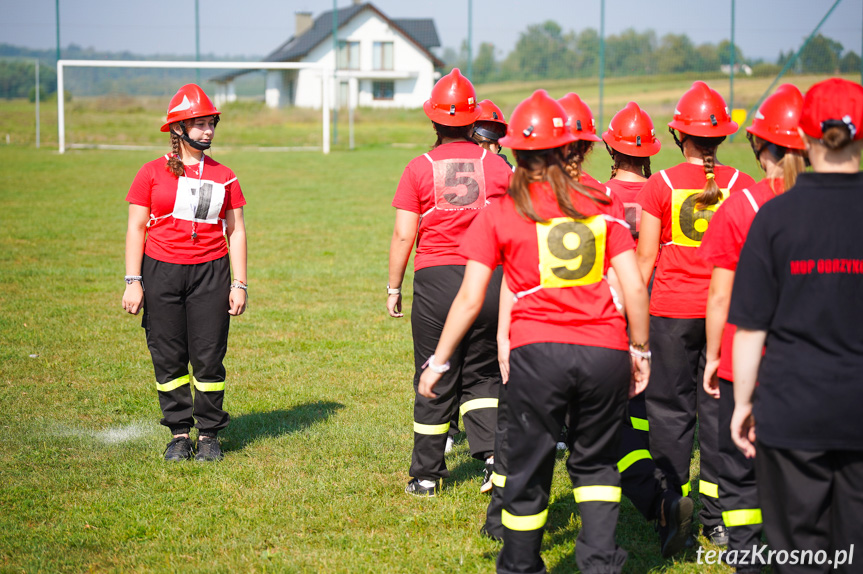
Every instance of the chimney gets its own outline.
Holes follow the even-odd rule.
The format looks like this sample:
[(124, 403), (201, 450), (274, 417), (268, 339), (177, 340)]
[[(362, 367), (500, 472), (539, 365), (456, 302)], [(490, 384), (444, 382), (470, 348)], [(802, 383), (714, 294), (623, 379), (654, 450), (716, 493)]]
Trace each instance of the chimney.
[(295, 37), (300, 37), (313, 26), (312, 12), (295, 12)]

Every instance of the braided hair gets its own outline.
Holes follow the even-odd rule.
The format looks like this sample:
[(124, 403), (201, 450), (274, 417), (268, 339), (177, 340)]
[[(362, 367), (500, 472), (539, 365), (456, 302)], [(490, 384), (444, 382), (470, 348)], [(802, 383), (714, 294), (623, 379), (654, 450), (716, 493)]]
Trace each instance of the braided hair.
[(172, 131), (170, 131), (170, 139), (172, 151), (170, 156), (166, 164), (166, 170), (179, 178), (184, 175), (184, 167), (181, 158), (181, 137)]

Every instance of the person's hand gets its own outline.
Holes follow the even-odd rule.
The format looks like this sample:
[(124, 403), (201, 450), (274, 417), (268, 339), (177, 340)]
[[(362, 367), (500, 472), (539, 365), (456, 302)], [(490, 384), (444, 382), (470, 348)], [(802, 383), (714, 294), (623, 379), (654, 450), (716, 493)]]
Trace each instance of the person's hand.
[(237, 288), (231, 288), (229, 298), (229, 308), (228, 312), (230, 315), (237, 316), (242, 314), (246, 310), (247, 292), (245, 289)]
[(397, 294), (389, 294), (387, 298), (387, 309), (390, 316), (394, 318), (399, 318), (405, 316), (402, 312), (402, 299), (401, 292)]
[(418, 392), (421, 396), (432, 399), (438, 396), (433, 390), (436, 385), (441, 378), (441, 374), (433, 371), (429, 368), (425, 368), (420, 377), (418, 388)]
[(503, 385), (507, 384), (509, 375), (510, 340), (508, 339), (497, 339), (498, 361)]
[(142, 307), (144, 295), (142, 285), (140, 281), (133, 281), (132, 283), (127, 285), (122, 300), (122, 306), (126, 312), (136, 316)]
[(755, 420), (752, 414), (752, 404), (741, 405), (736, 402), (731, 421), (731, 437), (738, 449), (744, 454), (746, 458), (754, 458), (756, 454), (756, 449), (754, 444), (756, 439), (756, 429)]
[(632, 398), (637, 395), (642, 393), (646, 388), (648, 384), (650, 373), (650, 359), (630, 352), (632, 374), (628, 397)]
[(718, 377), (718, 370), (720, 362), (718, 358), (714, 360), (707, 360), (705, 364), (703, 376), (703, 387), (706, 393), (715, 399), (720, 399), (720, 389)]

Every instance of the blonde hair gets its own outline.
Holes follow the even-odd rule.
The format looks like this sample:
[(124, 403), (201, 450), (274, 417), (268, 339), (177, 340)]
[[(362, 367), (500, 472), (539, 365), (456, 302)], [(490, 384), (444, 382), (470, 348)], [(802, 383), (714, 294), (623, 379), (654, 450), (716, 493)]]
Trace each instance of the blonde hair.
[(703, 169), (706, 179), (706, 184), (703, 190), (694, 198), (698, 209), (702, 209), (716, 204), (724, 197), (719, 186), (715, 181), (715, 161), (716, 151), (719, 145), (725, 140), (725, 136), (719, 137), (703, 137), (687, 135), (702, 157), (703, 163)]

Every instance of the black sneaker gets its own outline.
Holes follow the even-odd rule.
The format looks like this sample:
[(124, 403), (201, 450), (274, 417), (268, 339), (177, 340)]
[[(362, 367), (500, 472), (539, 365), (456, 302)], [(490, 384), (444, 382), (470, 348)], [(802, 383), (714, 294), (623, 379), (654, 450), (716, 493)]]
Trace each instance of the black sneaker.
[[(686, 548), (691, 537), (690, 533), (694, 506), (692, 499), (683, 497), (672, 491), (667, 490), (662, 493), (660, 512), (662, 517), (657, 523), (660, 540), (661, 554), (663, 558), (668, 558)], [(660, 525), (663, 517), (665, 521), (665, 526)]]
[(181, 461), (191, 459), (193, 455), (193, 446), (191, 440), (187, 437), (176, 437), (169, 442), (164, 453), (164, 459), (167, 461)]
[(704, 526), (703, 531), (703, 535), (713, 544), (719, 546), (727, 546), (729, 542), (729, 534), (727, 528), (721, 524), (713, 527)]
[(494, 467), (494, 458), (493, 456), (486, 459), (480, 491), (482, 493), (486, 493), (491, 491), (493, 486), (492, 480), (492, 476)]
[(423, 496), (432, 497), (436, 496), (440, 488), (440, 479), (432, 481), (428, 480), (421, 480), (417, 478), (413, 478), (408, 484), (405, 490), (406, 493), (418, 496)]
[(197, 443), (197, 448), (198, 452), (195, 456), (195, 461), (220, 461), (223, 457), (218, 439), (217, 437), (199, 436)]

